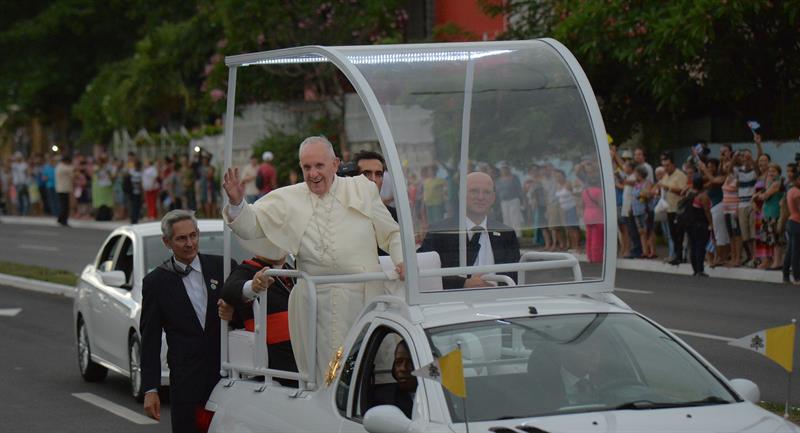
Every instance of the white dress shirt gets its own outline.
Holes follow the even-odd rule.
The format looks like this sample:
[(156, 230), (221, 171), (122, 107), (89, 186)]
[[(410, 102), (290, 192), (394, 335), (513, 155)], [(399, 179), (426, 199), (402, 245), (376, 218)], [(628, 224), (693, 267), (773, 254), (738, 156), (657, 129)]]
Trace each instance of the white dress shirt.
[[(476, 227), (480, 227), (481, 231), (479, 241), (480, 248), (476, 259), (475, 266), (491, 265), (495, 264), (492, 247), (490, 241), (489, 235), (487, 231), (487, 220), (486, 216), (480, 224), (475, 224), (468, 216), (466, 219), (468, 234)], [(469, 236), (473, 236), (476, 234), (472, 234)]]
[[(202, 272), (199, 256), (196, 256), (189, 266), (193, 269), (189, 274), (183, 277), (182, 280), (201, 327), (205, 330), (205, 322), (208, 296)], [(186, 265), (173, 258), (175, 264), (178, 270), (185, 271)]]

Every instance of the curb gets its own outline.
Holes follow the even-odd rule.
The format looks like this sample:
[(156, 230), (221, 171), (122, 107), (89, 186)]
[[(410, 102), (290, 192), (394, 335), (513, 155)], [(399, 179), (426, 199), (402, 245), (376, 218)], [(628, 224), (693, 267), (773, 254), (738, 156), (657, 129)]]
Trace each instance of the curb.
[(74, 298), (76, 290), (75, 287), (26, 278), (5, 274), (0, 274), (0, 285), (5, 285), (20, 289), (33, 291), (42, 293), (58, 295), (70, 298)]

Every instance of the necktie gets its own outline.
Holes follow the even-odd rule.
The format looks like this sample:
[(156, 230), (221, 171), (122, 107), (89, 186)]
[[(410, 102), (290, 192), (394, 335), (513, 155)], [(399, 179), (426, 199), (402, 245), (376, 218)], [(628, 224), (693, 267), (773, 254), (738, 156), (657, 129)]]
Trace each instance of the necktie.
[(180, 269), (173, 257), (173, 268), (176, 274), (177, 274), (182, 278), (187, 276), (191, 273), (192, 269), (191, 265), (186, 265), (183, 270)]

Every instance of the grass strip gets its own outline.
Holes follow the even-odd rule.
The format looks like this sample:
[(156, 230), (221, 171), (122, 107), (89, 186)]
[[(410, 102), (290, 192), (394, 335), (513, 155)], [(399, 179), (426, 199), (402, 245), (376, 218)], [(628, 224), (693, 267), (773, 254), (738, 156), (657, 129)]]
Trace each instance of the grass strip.
[(0, 261), (0, 273), (26, 278), (48, 282), (70, 286), (75, 286), (78, 280), (78, 276), (70, 271), (46, 268), (41, 266), (22, 264)]
[[(777, 415), (782, 416), (784, 415), (785, 407), (785, 403), (781, 403), (761, 401), (757, 404), (763, 408), (777, 414)], [(790, 405), (789, 408), (789, 415), (788, 420), (796, 424), (800, 425), (800, 407), (794, 407)]]

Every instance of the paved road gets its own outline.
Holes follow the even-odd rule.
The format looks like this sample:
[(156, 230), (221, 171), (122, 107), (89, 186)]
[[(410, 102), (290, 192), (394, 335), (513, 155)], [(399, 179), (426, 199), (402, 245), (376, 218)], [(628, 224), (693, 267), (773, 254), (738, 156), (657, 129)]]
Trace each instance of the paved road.
[(108, 235), (110, 231), (90, 229), (55, 227), (32, 225), (10, 224), (0, 224), (0, 237), (3, 241), (3, 248), (0, 248), (0, 261), (5, 261), (23, 264), (42, 265), (48, 266), (54, 269), (63, 269), (79, 274), (87, 263), (93, 260), (101, 243)]
[[(766, 328), (787, 324), (793, 318), (800, 318), (800, 290), (796, 286), (725, 279), (703, 279), (694, 277), (634, 271), (618, 271), (616, 287), (623, 288), (617, 294), (636, 310), (669, 328), (709, 335), (700, 337), (679, 333), (681, 337), (729, 378), (747, 378), (759, 385), (763, 400), (785, 402), (787, 379), (787, 373), (781, 367), (755, 352), (729, 346), (727, 342), (713, 337), (738, 338)], [(792, 399), (793, 405), (800, 405), (800, 373), (797, 365), (800, 360), (800, 345), (795, 345), (795, 371), (791, 378), (795, 388)], [(623, 289), (631, 289), (643, 292), (637, 293)]]
[[(72, 326), (72, 300), (61, 296), (41, 294), (0, 286), (0, 309), (22, 308), (16, 316), (0, 316), (0, 393), (3, 397), (3, 403), (0, 407), (1, 430), (8, 432), (132, 432), (145, 432), (152, 433), (169, 431), (169, 406), (162, 407), (162, 422), (156, 425), (139, 424), (81, 399), (72, 394), (95, 401), (104, 406), (120, 405), (134, 415), (142, 413), (141, 406), (128, 395), (128, 381), (122, 376), (110, 372), (104, 383), (85, 383), (79, 375)], [(133, 418), (142, 421), (147, 420), (141, 415)]]

